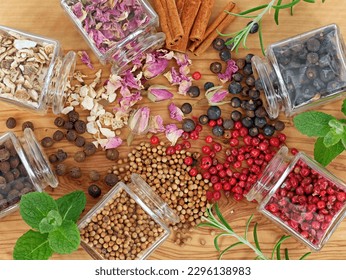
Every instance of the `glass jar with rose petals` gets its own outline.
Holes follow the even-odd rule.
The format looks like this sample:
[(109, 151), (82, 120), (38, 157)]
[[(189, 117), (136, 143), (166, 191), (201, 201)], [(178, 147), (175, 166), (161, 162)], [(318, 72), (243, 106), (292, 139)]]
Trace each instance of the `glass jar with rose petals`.
[(139, 62), (147, 52), (162, 47), (165, 40), (165, 33), (155, 31), (158, 26), (158, 16), (149, 3), (145, 0), (61, 0), (61, 4), (92, 50), (102, 64), (111, 63), (113, 73), (119, 74), (129, 67), (130, 62)]
[(246, 196), (249, 201), (255, 200), (259, 203), (258, 210), (267, 217), (283, 228), (314, 251), (319, 251), (324, 246), (346, 214), (346, 184), (336, 177), (315, 161), (302, 152), (300, 152), (294, 156), (289, 156), (287, 147), (283, 146), (271, 161), (263, 172), (262, 175)]

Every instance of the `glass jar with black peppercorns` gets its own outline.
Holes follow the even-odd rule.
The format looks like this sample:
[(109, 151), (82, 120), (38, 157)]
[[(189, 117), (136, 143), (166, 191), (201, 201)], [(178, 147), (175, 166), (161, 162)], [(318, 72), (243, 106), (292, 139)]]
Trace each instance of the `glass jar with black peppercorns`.
[(29, 128), (25, 128), (23, 137), (17, 137), (13, 132), (8, 132), (0, 136), (0, 218), (13, 212), (18, 209), (21, 196), (27, 193), (35, 191), (41, 192), (45, 187), (49, 185), (54, 188), (57, 187), (58, 183), (56, 177), (50, 167), (48, 161), (45, 156), (31, 129)]
[(288, 117), (342, 96), (346, 88), (346, 75), (345, 46), (338, 25), (332, 24), (276, 43), (269, 46), (266, 51), (266, 59), (262, 59), (256, 56), (252, 57), (252, 63), (254, 72), (259, 78), (263, 87), (266, 99), (264, 105), (270, 117), (275, 119), (279, 114), (283, 110)]

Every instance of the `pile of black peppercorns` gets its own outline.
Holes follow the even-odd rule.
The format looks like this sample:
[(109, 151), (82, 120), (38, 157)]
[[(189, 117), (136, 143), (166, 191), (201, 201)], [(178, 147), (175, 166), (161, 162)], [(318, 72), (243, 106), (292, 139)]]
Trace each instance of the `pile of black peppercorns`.
[[(317, 32), (308, 38), (300, 38), (287, 43), (277, 45), (273, 47), (274, 54), (278, 63), (279, 69), (286, 86), (287, 91), (289, 95), (288, 97), (294, 107), (298, 107), (319, 99), (344, 91), (346, 87), (346, 83), (343, 79), (340, 74), (345, 71), (343, 68), (343, 63), (338, 55), (337, 37), (337, 32), (335, 28), (331, 27), (327, 27), (322, 32)], [(272, 78), (278, 80), (272, 71)]]
[(20, 200), (21, 196), (27, 193), (35, 191), (35, 189), (31, 182), (26, 170), (11, 140), (8, 139), (0, 143), (0, 212), (5, 210), (13, 205), (17, 204)]

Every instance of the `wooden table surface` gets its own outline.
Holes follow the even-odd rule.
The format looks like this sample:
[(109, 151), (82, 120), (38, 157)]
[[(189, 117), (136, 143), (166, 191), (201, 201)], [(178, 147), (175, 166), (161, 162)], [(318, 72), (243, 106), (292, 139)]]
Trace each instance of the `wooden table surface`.
[[(96, 71), (91, 71), (78, 59), (76, 68), (89, 75), (93, 80), (93, 74), (100, 68), (104, 69), (102, 77), (105, 81), (109, 74), (109, 67), (100, 65), (80, 35), (60, 7), (58, 0), (40, 1), (0, 0), (0, 24), (57, 39), (61, 42), (64, 52), (71, 51), (86, 50), (90, 55)], [(273, 20), (273, 13), (265, 16), (263, 23), (263, 32), (266, 45), (308, 30), (332, 23), (337, 23), (340, 27), (342, 32), (346, 37), (346, 2), (337, 0), (329, 0), (324, 4), (318, 3), (314, 4), (300, 3), (297, 8), (292, 18), (287, 10), (280, 13), (280, 26), (276, 26)], [(222, 200), (222, 210), (227, 219), (237, 232), (243, 232), (247, 218), (254, 213), (255, 219), (259, 224), (258, 233), (264, 253), (269, 254), (274, 244), (284, 233), (283, 231), (261, 215), (257, 213), (255, 204), (245, 201), (239, 202)], [(216, 259), (218, 255), (213, 246), (213, 235), (208, 229), (196, 229), (190, 233), (191, 240), (183, 247), (174, 244), (171, 237), (151, 255), (149, 259)], [(17, 118), (18, 126), (13, 130), (16, 134), (21, 135), (21, 123), (29, 119), (35, 124), (35, 135), (39, 139), (52, 134), (56, 129), (53, 124), (54, 116), (51, 111), (44, 117), (1, 102), (0, 107), (0, 132), (6, 132), (5, 120), (10, 116)], [(80, 164), (83, 171), (83, 179), (71, 181), (65, 178), (59, 178), (60, 183), (57, 189), (46, 188), (47, 192), (57, 198), (73, 190), (79, 189), (87, 193), (87, 188), (90, 183), (87, 178), (87, 172), (96, 166), (103, 176), (113, 164), (105, 158), (104, 152), (100, 151), (91, 160)], [(11, 259), (15, 241), (29, 228), (21, 219), (18, 211), (0, 220), (0, 259)], [(308, 259), (346, 259), (346, 221), (343, 221), (320, 253), (313, 253)], [(281, 116), (282, 120), (286, 123), (287, 145), (298, 149), (312, 156), (314, 140), (301, 135), (292, 125), (292, 121)], [(208, 70), (211, 62), (218, 60), (218, 53), (211, 48), (205, 55), (195, 58), (190, 55), (193, 61), (192, 72), (198, 69), (202, 74), (202, 79), (197, 83), (202, 86), (207, 80), (216, 82), (215, 75)], [(327, 169), (346, 182), (346, 153), (342, 153)], [(233, 57), (243, 57), (249, 52), (261, 55), (257, 34), (248, 37), (248, 46), (250, 50), (240, 50), (238, 54), (233, 54)], [(229, 259), (253, 259), (255, 255), (246, 247), (238, 247), (223, 257)], [(291, 259), (295, 259), (309, 250), (292, 238), (285, 242), (291, 254)], [(54, 255), (52, 259), (90, 259), (89, 255), (81, 247), (71, 255)], [(324, 112), (329, 113), (339, 118), (343, 117), (340, 111), (341, 101), (328, 104), (319, 109)], [(241, 10), (268, 2), (263, 0), (235, 0)], [(51, 153), (58, 148), (62, 148), (72, 155), (76, 148), (65, 141), (46, 150), (47, 154)], [(153, 112), (161, 115), (168, 121), (168, 110), (161, 104), (150, 104), (145, 100), (151, 107)], [(239, 18), (226, 30), (230, 32), (238, 30), (247, 24), (247, 19)], [(225, 4), (226, 0), (217, 0), (213, 12), (213, 19)], [(98, 201), (87, 195), (87, 211)], [(176, 95), (175, 103), (180, 104), (189, 98)], [(124, 145), (120, 148), (121, 155), (125, 156), (130, 148)], [(221, 246), (226, 246), (235, 240), (224, 239)], [(225, 114), (231, 111), (231, 107), (224, 105), (223, 109)], [(198, 141), (193, 143), (196, 149), (202, 142)], [(88, 113), (80, 111), (82, 117), (86, 117)], [(194, 113), (204, 112), (204, 107)], [(107, 190), (107, 186), (102, 186), (103, 192)], [(69, 161), (73, 161), (71, 156)]]

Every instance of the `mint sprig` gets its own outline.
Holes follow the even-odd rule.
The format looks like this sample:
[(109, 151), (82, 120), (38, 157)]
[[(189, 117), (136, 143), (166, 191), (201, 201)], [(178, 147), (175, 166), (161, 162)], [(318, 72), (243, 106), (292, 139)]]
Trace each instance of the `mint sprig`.
[[(308, 111), (310, 112), (305, 112), (298, 115), (293, 119), (295, 127), (303, 134), (312, 137), (318, 137), (314, 146), (314, 156), (315, 160), (324, 166), (326, 166), (331, 162), (346, 149), (346, 119), (337, 119), (331, 115), (325, 113), (314, 111)], [(342, 103), (341, 111), (346, 117), (346, 99)]]
[(37, 192), (25, 194), (21, 199), (20, 206), (20, 213), (24, 221), (33, 228), (28, 231), (18, 239), (15, 245), (13, 253), (13, 258), (19, 260), (45, 260), (50, 258), (54, 252), (61, 254), (69, 254), (78, 249), (80, 242), (80, 234), (76, 223), (86, 204), (86, 195), (81, 191), (75, 191), (55, 200), (46, 193), (41, 193)]

